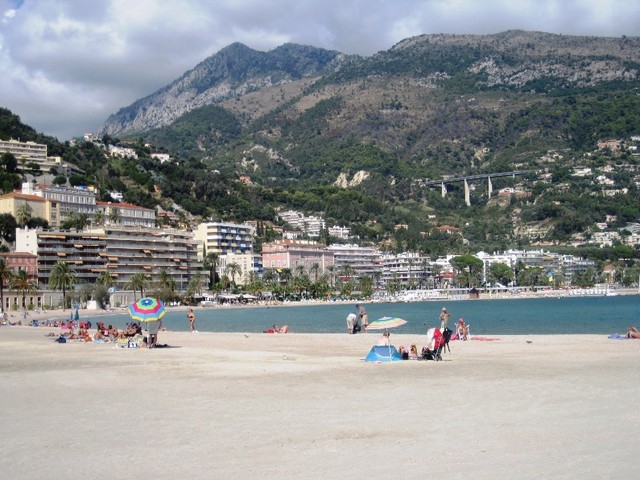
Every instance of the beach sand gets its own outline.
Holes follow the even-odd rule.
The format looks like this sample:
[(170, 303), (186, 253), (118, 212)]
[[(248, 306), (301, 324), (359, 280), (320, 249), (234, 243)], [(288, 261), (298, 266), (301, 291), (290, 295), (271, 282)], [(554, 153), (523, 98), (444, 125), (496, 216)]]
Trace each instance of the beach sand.
[[(6, 479), (277, 479), (336, 479), (436, 477), (449, 479), (544, 478), (637, 478), (637, 443), (640, 430), (640, 413), (638, 409), (640, 340), (610, 340), (600, 335), (538, 336), (501, 336), (495, 341), (454, 341), (443, 362), (411, 361), (375, 364), (362, 361), (379, 334), (268, 334), (160, 332), (159, 341), (173, 347), (161, 349), (118, 349), (109, 344), (56, 343), (44, 334), (59, 329), (4, 326), (0, 328), (0, 396), (2, 404), (0, 471)], [(425, 336), (392, 334), (392, 344), (424, 344)]]

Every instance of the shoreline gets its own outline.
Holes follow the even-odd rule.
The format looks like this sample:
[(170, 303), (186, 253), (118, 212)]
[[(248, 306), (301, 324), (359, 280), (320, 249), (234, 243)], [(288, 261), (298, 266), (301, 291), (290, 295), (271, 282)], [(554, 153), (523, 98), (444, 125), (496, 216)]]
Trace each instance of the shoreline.
[[(570, 295), (565, 293), (560, 295), (547, 291), (513, 294), (507, 294), (491, 296), (482, 295), (478, 298), (441, 298), (406, 300), (390, 300), (386, 301), (376, 300), (347, 300), (325, 301), (318, 300), (310, 301), (296, 301), (276, 303), (240, 304), (227, 304), (202, 306), (198, 305), (191, 306), (186, 305), (167, 306), (167, 311), (185, 312), (190, 308), (199, 311), (234, 309), (279, 308), (330, 305), (349, 305), (359, 303), (367, 305), (374, 304), (452, 302), (507, 300), (539, 299), (558, 298), (587, 298), (600, 297), (606, 295)], [(26, 323), (32, 320), (52, 320), (65, 321), (69, 320), (69, 315), (74, 313), (75, 309), (51, 309), (53, 310), (27, 311)], [(101, 310), (79, 309), (81, 319), (85, 317), (127, 315), (129, 307), (119, 307), (109, 310)], [(615, 295), (623, 296), (640, 295), (636, 288), (615, 290)], [(23, 321), (21, 311), (12, 311), (8, 313), (10, 321)]]

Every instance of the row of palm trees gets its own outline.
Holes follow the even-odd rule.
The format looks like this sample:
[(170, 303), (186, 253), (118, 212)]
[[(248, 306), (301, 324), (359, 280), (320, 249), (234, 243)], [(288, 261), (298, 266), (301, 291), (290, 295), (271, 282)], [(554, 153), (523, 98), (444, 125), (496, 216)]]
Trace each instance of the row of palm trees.
[[(27, 294), (36, 293), (38, 285), (30, 279), (26, 270), (20, 269), (17, 272), (9, 268), (4, 259), (0, 258), (0, 304), (4, 307), (4, 289), (5, 285), (21, 294), (22, 298), (22, 308), (26, 310), (26, 298)], [(54, 265), (51, 272), (49, 284), (52, 289), (57, 290), (62, 290), (63, 294), (63, 306), (66, 306), (66, 292), (75, 285), (76, 279), (76, 273), (69, 266), (66, 262), (60, 261)]]

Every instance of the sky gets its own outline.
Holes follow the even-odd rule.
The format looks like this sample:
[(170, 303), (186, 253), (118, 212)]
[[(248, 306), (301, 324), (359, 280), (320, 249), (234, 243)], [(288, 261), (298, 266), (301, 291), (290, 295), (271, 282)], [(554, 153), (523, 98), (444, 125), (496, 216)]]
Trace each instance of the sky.
[(38, 131), (65, 140), (98, 130), (109, 115), (168, 84), (209, 56), (233, 42), (240, 42), (256, 50), (267, 51), (288, 42), (310, 45), (351, 54), (369, 55), (389, 48), (404, 38), (422, 34), (450, 33), (457, 34), (491, 34), (512, 29), (519, 29), (571, 35), (620, 36), (640, 36), (640, 0), (258, 0), (0, 0), (0, 107), (7, 108)]

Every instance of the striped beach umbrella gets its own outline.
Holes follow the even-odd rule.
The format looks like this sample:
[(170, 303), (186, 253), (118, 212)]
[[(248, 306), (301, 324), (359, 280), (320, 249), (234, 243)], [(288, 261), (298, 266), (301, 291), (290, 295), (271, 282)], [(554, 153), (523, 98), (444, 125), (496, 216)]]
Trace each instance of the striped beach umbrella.
[(165, 305), (161, 300), (154, 298), (146, 297), (140, 299), (131, 305), (129, 307), (129, 312), (132, 319), (142, 322), (151, 322), (160, 320), (165, 313)]
[(397, 327), (403, 325), (407, 323), (407, 321), (401, 318), (397, 317), (383, 317), (379, 319), (372, 322), (367, 326), (367, 330), (383, 330)]

